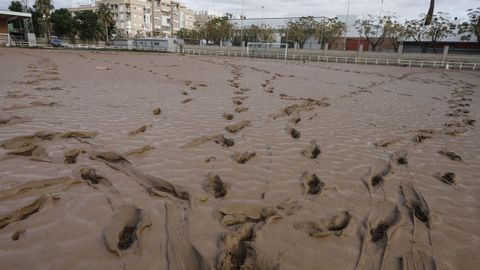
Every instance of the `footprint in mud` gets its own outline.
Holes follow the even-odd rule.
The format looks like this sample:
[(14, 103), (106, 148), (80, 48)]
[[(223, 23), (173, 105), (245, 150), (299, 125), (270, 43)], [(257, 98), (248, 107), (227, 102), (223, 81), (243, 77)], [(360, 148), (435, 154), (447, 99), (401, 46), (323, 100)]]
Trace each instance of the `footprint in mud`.
[(373, 144), (377, 147), (386, 147), (390, 145), (395, 144), (403, 140), (403, 137), (393, 137), (391, 138), (383, 139), (376, 142)]
[(320, 155), (321, 151), (319, 146), (317, 145), (316, 140), (312, 140), (311, 142), (310, 140), (310, 145), (302, 151), (302, 154), (306, 157), (313, 159), (315, 159)]
[(472, 126), (473, 126), (476, 121), (477, 120), (466, 118), (461, 121), (467, 125)]
[(249, 224), (244, 224), (232, 232), (226, 233), (219, 244), (221, 251), (217, 258), (216, 269), (222, 270), (245, 269), (256, 269), (254, 263), (249, 260), (251, 257), (255, 257), (256, 251), (251, 245), (255, 238), (255, 229), (253, 225)]
[(456, 153), (451, 151), (445, 150), (442, 150), (438, 151), (439, 154), (448, 158), (455, 161), (462, 161), (462, 157)]
[(228, 113), (224, 113), (222, 116), (227, 120), (233, 120), (234, 116), (233, 114)]
[(230, 138), (227, 138), (223, 135), (218, 135), (214, 140), (214, 142), (224, 147), (230, 147), (234, 145), (234, 140)]
[(78, 149), (70, 149), (72, 150), (65, 151), (64, 156), (64, 163), (67, 164), (74, 164), (77, 162), (77, 158), (80, 154), (84, 154), (85, 152), (84, 150)]
[(390, 162), (381, 160), (382, 161), (379, 161), (373, 166), (369, 169), (369, 171), (366, 176), (363, 177), (362, 180), (369, 190), (370, 192), (370, 186), (375, 187), (383, 185), (385, 181), (385, 177), (390, 174), (393, 173), (392, 169), (391, 164)]
[(457, 182), (455, 173), (451, 172), (438, 172), (434, 174), (434, 176), (435, 178), (445, 183), (445, 184), (452, 185), (456, 184), (456, 182)]
[(113, 217), (110, 225), (106, 227), (103, 233), (106, 246), (110, 251), (116, 254), (120, 257), (130, 250), (137, 254), (141, 252), (140, 239), (142, 234), (145, 229), (151, 226), (151, 223), (148, 216), (144, 210), (140, 209), (133, 205), (123, 205)]
[(137, 135), (141, 133), (143, 133), (148, 129), (146, 128), (151, 127), (151, 125), (144, 125), (140, 127), (135, 130), (129, 132), (129, 136), (130, 135), (132, 136)]
[(185, 99), (182, 101), (180, 102), (183, 104), (193, 101), (193, 99), (192, 98), (189, 98)]
[(408, 165), (408, 153), (407, 151), (402, 149), (402, 150), (397, 151), (392, 154), (391, 159), (395, 164), (400, 165)]
[(92, 185), (96, 185), (100, 183), (101, 182), (106, 182), (108, 186), (111, 186), (111, 183), (105, 177), (98, 175), (97, 174), (95, 169), (89, 168), (82, 168), (80, 171), (81, 177), (82, 179), (87, 181), (88, 183)]
[(208, 193), (212, 195), (216, 198), (222, 198), (226, 196), (227, 192), (227, 186), (221, 179), (218, 175), (210, 173), (203, 182), (202, 185), (204, 190)]
[(227, 138), (222, 134), (218, 135), (207, 135), (199, 137), (194, 139), (190, 142), (181, 147), (182, 148), (187, 148), (197, 146), (210, 141), (214, 141), (215, 143), (219, 144), (224, 147), (229, 147), (234, 145), (234, 143), (233, 139)]
[(249, 108), (241, 106), (240, 107), (236, 107), (235, 110), (235, 112), (239, 113), (249, 110)]
[(302, 204), (297, 200), (294, 200), (290, 198), (287, 198), (276, 206), (276, 207), (279, 211), (283, 213), (284, 216), (289, 216), (293, 215), (296, 211), (302, 208)]
[(428, 139), (432, 139), (433, 137), (433, 135), (431, 134), (423, 133), (419, 133), (415, 135), (414, 136), (412, 140), (415, 143), (421, 143), (426, 140)]
[(340, 236), (343, 234), (347, 227), (350, 223), (352, 217), (348, 211), (342, 211), (340, 214), (328, 219), (324, 219), (317, 223), (312, 221), (300, 222), (295, 223), (293, 226), (295, 229), (303, 231), (307, 233), (312, 237), (325, 237), (333, 235)]
[(385, 203), (371, 210), (359, 230), (362, 235), (362, 243), (360, 256), (355, 269), (382, 269), (383, 261), (387, 254), (388, 248), (391, 244), (395, 231), (404, 224), (403, 218), (397, 206), (391, 206), (390, 203)]
[(215, 156), (212, 156), (208, 157), (205, 161), (205, 163), (208, 163), (216, 160), (216, 157)]
[(16, 231), (12, 236), (12, 240), (16, 241), (19, 240), (20, 237), (24, 235), (26, 231), (25, 229), (23, 229)]
[(242, 101), (238, 99), (233, 99), (232, 102), (236, 105), (242, 105)]
[(187, 94), (188, 96), (188, 92), (186, 91), (182, 91), (181, 94), (186, 96)]
[(400, 185), (400, 190), (403, 197), (405, 206), (410, 210), (412, 221), (416, 219), (425, 224), (427, 228), (431, 229), (431, 213), (429, 206), (427, 202), (421, 194), (415, 189), (411, 183), (409, 183)]
[(297, 139), (301, 137), (301, 135), (300, 131), (299, 131), (294, 128), (290, 128), (292, 127), (288, 128), (287, 127), (287, 132), (293, 137), (291, 138)]
[(290, 123), (295, 124), (299, 123), (301, 120), (302, 119), (298, 116), (294, 116), (296, 117), (292, 117), (289, 121)]
[(256, 156), (256, 153), (252, 151), (253, 152), (246, 152), (242, 153), (238, 152), (235, 152), (233, 156), (232, 156), (235, 161), (240, 164), (244, 164), (245, 163)]
[(156, 108), (158, 109), (153, 110), (153, 114), (156, 115), (160, 115), (161, 113), (161, 108)]
[(311, 173), (307, 171), (302, 174), (301, 180), (304, 194), (315, 195), (321, 194), (323, 190), (325, 190), (326, 186), (324, 182), (319, 179), (316, 174)]
[[(69, 138), (82, 139), (93, 138), (97, 136), (98, 134), (98, 132), (80, 131), (68, 131), (63, 133), (58, 137), (63, 138)], [(48, 136), (48, 133), (47, 134)]]
[(232, 133), (235, 133), (241, 130), (246, 127), (250, 126), (251, 124), (252, 123), (248, 120), (244, 120), (236, 124), (230, 125), (226, 127), (226, 130)]

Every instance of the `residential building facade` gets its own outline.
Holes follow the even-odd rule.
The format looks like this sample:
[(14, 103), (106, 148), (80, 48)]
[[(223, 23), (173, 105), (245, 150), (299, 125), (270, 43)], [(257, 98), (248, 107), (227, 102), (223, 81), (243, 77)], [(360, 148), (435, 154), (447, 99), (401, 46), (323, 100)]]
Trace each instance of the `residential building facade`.
[[(170, 37), (174, 37), (179, 30), (183, 28), (189, 29), (193, 29), (195, 24), (195, 13), (179, 2), (171, 0), (97, 0), (97, 4), (101, 2), (109, 4), (112, 11), (118, 38), (122, 38), (143, 37), (147, 36)], [(85, 7), (85, 6), (69, 8), (72, 13), (84, 10), (95, 10), (94, 6)]]

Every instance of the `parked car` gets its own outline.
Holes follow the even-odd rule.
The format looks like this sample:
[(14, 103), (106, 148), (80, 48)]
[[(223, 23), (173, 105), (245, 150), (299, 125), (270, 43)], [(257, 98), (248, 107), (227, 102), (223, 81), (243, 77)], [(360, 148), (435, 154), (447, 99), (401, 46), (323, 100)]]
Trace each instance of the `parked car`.
[(50, 45), (54, 47), (58, 47), (69, 48), (73, 47), (71, 45), (66, 43), (60, 39), (56, 38), (52, 38), (50, 42)]
[(50, 45), (54, 47), (63, 47), (63, 41), (57, 38), (52, 38), (50, 41)]

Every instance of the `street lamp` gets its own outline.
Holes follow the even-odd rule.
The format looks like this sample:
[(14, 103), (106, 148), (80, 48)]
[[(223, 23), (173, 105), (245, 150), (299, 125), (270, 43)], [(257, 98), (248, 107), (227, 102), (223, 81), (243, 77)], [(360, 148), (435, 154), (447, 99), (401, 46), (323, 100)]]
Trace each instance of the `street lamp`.
[(264, 20), (264, 7), (262, 4), (261, 8), (262, 10), (261, 15), (262, 21), (261, 19), (262, 24), (261, 22), (261, 27), (263, 27), (264, 23), (263, 18)]
[(244, 0), (242, 0), (241, 18), (241, 42), (240, 46), (243, 47), (243, 28), (244, 12)]

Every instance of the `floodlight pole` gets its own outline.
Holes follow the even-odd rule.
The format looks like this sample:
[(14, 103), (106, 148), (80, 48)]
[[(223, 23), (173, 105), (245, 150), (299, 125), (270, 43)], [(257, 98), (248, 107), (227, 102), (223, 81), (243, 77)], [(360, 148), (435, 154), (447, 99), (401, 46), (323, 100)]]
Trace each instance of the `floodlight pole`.
[(262, 9), (261, 16), (262, 20), (261, 21), (261, 27), (263, 27), (264, 23), (264, 7), (262, 4), (261, 9)]
[(350, 0), (348, 0), (347, 8), (347, 12), (345, 26), (343, 48), (344, 53), (346, 50), (346, 38), (348, 27), (349, 12), (350, 4)]
[(242, 0), (241, 18), (241, 47), (243, 47), (243, 28), (244, 12), (244, 0)]

